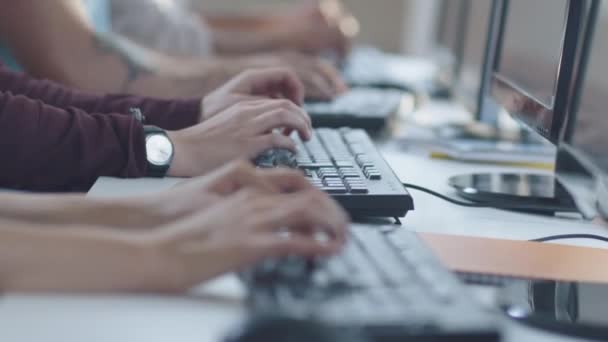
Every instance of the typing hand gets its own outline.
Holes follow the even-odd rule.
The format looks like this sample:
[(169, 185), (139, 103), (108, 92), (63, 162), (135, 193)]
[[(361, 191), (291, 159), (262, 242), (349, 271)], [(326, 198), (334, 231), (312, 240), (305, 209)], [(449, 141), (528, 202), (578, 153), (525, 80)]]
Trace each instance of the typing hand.
[(239, 160), (230, 163), (212, 172), (206, 176), (191, 179), (178, 184), (172, 190), (167, 193), (174, 197), (191, 197), (188, 195), (195, 195), (202, 190), (211, 192), (216, 195), (221, 197), (229, 195), (246, 187), (251, 187), (273, 192), (291, 192), (308, 189), (313, 189), (312, 185), (303, 178), (300, 171), (285, 168), (259, 169), (253, 166), (249, 161)]
[(202, 110), (201, 119), (204, 121), (241, 102), (256, 99), (272, 99), (281, 98), (292, 102), (297, 105), (302, 105), (304, 94), (304, 87), (298, 77), (292, 70), (285, 68), (261, 68), (244, 71), (204, 98), (202, 102)]
[(130, 212), (132, 221), (136, 219), (134, 213), (143, 213), (134, 225), (136, 228), (150, 227), (166, 224), (191, 215), (216, 204), (226, 197), (245, 188), (255, 189), (275, 193), (285, 193), (312, 189), (312, 186), (298, 171), (280, 168), (272, 169), (257, 169), (249, 161), (234, 161), (209, 173), (208, 175), (188, 180), (178, 184), (171, 189), (155, 196), (140, 197), (128, 199), (127, 207), (139, 209)]
[[(171, 166), (168, 172), (169, 176), (188, 177), (202, 175), (233, 160), (241, 159), (250, 160), (266, 150), (273, 148), (295, 149), (295, 145), (292, 139), (286, 135), (292, 131), (297, 131), (303, 140), (307, 140), (311, 137), (312, 131), (310, 118), (302, 109), (289, 100), (252, 100), (238, 103), (198, 125), (179, 131), (167, 132), (174, 145), (175, 155)], [(275, 129), (284, 129), (285, 134), (278, 133)]]
[(291, 69), (295, 72), (304, 85), (306, 99), (321, 100), (330, 100), (347, 90), (347, 86), (334, 66), (322, 60), (321, 58), (291, 51), (286, 51), (269, 54), (252, 56), (245, 58), (244, 64), (251, 67), (256, 67), (279, 66)]
[[(261, 261), (266, 258), (293, 255), (309, 257), (329, 255), (338, 251), (346, 239), (348, 222), (348, 217), (338, 205), (326, 195), (315, 189), (302, 190), (292, 193), (278, 193), (257, 188), (245, 188), (226, 197), (214, 206), (156, 232), (153, 238), (149, 240), (160, 268), (163, 290), (184, 291), (202, 282), (227, 272), (237, 271)], [(328, 238), (320, 241), (316, 238), (320, 231)]]

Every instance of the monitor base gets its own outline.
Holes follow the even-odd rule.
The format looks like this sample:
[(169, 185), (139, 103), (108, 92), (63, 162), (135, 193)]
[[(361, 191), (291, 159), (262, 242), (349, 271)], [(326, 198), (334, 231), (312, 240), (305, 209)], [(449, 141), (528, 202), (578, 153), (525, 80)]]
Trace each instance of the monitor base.
[(451, 177), (448, 184), (457, 190), (458, 195), (468, 200), (495, 208), (544, 215), (554, 215), (558, 213), (566, 213), (579, 212), (573, 198), (554, 176), (538, 174), (486, 174), (470, 174)]

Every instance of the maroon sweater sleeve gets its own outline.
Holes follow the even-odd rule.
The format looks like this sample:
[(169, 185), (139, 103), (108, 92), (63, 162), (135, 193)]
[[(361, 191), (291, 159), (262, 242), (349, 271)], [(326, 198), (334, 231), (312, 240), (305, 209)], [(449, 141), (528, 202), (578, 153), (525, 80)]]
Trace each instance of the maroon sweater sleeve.
[(142, 125), (133, 117), (121, 114), (89, 114), (75, 107), (63, 109), (48, 105), (38, 100), (33, 100), (21, 95), (16, 95), (6, 92), (0, 92), (0, 148), (3, 158), (0, 168), (0, 187), (23, 190), (44, 191), (83, 191), (88, 189), (99, 176), (136, 177), (143, 176), (146, 171), (144, 137)]
[(0, 65), (0, 92), (9, 92), (16, 95), (23, 95), (29, 98), (40, 100), (49, 105), (60, 108), (75, 107), (90, 113), (113, 113), (128, 114), (130, 108), (139, 108), (146, 117), (146, 124), (155, 125), (167, 130), (178, 130), (197, 124), (200, 116), (200, 99), (164, 100), (134, 96), (110, 94), (106, 95), (98, 95), (65, 87), (57, 83), (46, 80), (38, 80), (21, 73), (13, 72)]

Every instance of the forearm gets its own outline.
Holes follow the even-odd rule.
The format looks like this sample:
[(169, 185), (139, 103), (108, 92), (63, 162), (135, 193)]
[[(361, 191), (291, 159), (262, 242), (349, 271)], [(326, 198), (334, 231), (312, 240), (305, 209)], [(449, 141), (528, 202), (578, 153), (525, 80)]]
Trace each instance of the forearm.
[[(110, 33), (102, 34), (95, 31), (83, 13), (81, 0), (62, 0), (52, 1), (22, 0), (17, 2), (6, 3), (0, 13), (0, 34), (15, 55), (30, 74), (40, 78), (46, 78), (88, 91), (107, 93), (128, 93), (165, 98), (204, 97), (204, 80), (196, 69), (198, 64), (173, 59), (143, 48), (117, 35)], [(22, 18), (28, 17), (28, 21), (24, 22)], [(29, 26), (28, 22), (36, 22)]]
[(200, 13), (200, 17), (211, 27), (215, 29), (222, 30), (245, 31), (263, 31), (276, 29), (276, 23), (280, 16), (271, 14), (251, 13), (242, 14), (232, 13), (228, 15), (214, 14)]
[[(89, 82), (94, 91), (134, 94), (159, 98), (200, 98), (205, 96), (215, 88), (209, 84), (207, 77), (213, 70), (214, 64), (198, 58), (180, 58), (168, 56), (139, 45), (124, 37), (113, 33), (105, 34), (92, 33), (91, 39), (92, 43), (86, 48), (90, 51), (89, 60), (79, 60), (77, 65), (72, 65), (75, 86), (88, 86), (84, 82)], [(88, 67), (92, 60), (99, 62), (98, 66), (89, 73), (88, 81), (83, 79), (77, 79), (77, 74)], [(114, 71), (114, 79), (111, 83), (104, 81), (109, 71)]]
[(133, 235), (101, 228), (89, 227), (67, 228), (60, 226), (24, 223), (16, 221), (0, 220), (0, 286), (3, 291), (77, 291), (96, 292), (119, 291), (155, 291), (168, 289), (168, 280), (161, 276), (164, 267), (162, 259), (158, 258), (144, 239), (140, 239)]
[(44, 224), (68, 226), (86, 225), (111, 227), (128, 229), (133, 228), (147, 228), (164, 222), (159, 213), (147, 209), (148, 202), (145, 198), (133, 199), (104, 199), (88, 198), (83, 195), (29, 194), (0, 194), (0, 217), (7, 219), (36, 224)]
[(3, 146), (3, 163), (0, 169), (0, 187), (22, 190), (37, 191), (86, 191), (100, 176), (109, 176), (130, 178), (144, 176), (147, 170), (143, 126), (133, 118), (124, 115), (108, 114), (88, 114), (74, 108), (66, 110), (46, 105), (24, 97), (0, 92), (0, 146)]
[(23, 74), (13, 72), (0, 67), (0, 92), (9, 92), (15, 95), (22, 95), (34, 100), (38, 100), (48, 105), (60, 108), (75, 107), (89, 113), (115, 113), (125, 115), (129, 113), (131, 108), (137, 107), (141, 109), (148, 119), (146, 123), (158, 126), (165, 129), (174, 130), (189, 127), (199, 122), (201, 110), (201, 102), (200, 98), (177, 100), (163, 100), (145, 97), (112, 94), (104, 95), (99, 95), (84, 91), (70, 88), (51, 81), (34, 79)]

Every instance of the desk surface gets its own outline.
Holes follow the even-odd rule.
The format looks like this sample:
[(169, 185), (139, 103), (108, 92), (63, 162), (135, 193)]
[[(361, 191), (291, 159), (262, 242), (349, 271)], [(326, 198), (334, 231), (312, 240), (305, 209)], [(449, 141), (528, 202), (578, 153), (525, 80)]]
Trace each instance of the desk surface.
[[(226, 276), (192, 291), (189, 295), (173, 297), (148, 295), (142, 296), (27, 296), (16, 294), (6, 294), (0, 301), (0, 341), (10, 341), (119, 342), (145, 341), (150, 342), (182, 341), (203, 342), (217, 341), (232, 327), (243, 319), (244, 312), (242, 302), (244, 291), (234, 276)], [(404, 229), (450, 234), (515, 239), (531, 239), (554, 234), (579, 233), (606, 234), (606, 228), (596, 223), (585, 222), (578, 219), (544, 217), (497, 210), (459, 207), (418, 191), (412, 191), (416, 208), (404, 221)], [(417, 151), (405, 151), (399, 141), (392, 141), (379, 146), (385, 157), (402, 180), (452, 194), (446, 183), (447, 178), (452, 175), (474, 171), (505, 171), (506, 167), (477, 165), (441, 160), (432, 160)], [(154, 192), (171, 186), (176, 180), (118, 180), (104, 179), (93, 188), (91, 194), (98, 196), (113, 196)], [(504, 320), (507, 341), (574, 341), (578, 340), (544, 333)], [(561, 243), (604, 248), (608, 246), (600, 242), (587, 240), (573, 240)], [(524, 170), (511, 167), (510, 171)]]

